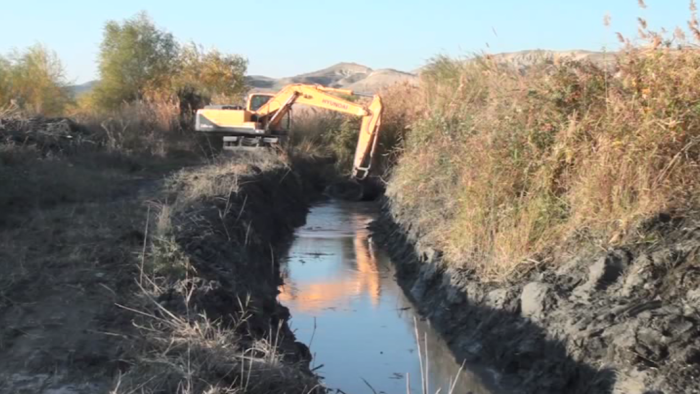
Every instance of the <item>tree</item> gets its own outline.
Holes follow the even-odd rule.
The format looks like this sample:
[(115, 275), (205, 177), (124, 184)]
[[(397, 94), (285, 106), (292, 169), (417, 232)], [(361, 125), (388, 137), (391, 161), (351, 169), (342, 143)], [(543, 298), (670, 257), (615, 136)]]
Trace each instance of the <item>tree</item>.
[(18, 105), (20, 109), (30, 113), (51, 116), (62, 115), (67, 106), (71, 101), (70, 94), (67, 89), (64, 68), (56, 53), (41, 45), (37, 44), (22, 52), (16, 51), (6, 59), (0, 57), (0, 106), (6, 106), (13, 102)]
[(111, 20), (105, 25), (103, 40), (100, 47), (99, 64), (100, 82), (96, 88), (95, 95), (96, 102), (104, 108), (113, 109), (126, 102), (142, 99), (147, 93), (170, 88), (171, 75), (176, 68), (178, 53), (178, 46), (172, 34), (159, 30), (146, 13), (142, 12), (132, 18), (119, 23)]
[(239, 55), (222, 53), (215, 49), (208, 51), (192, 43), (181, 49), (179, 59), (179, 70), (176, 84), (180, 92), (193, 93), (207, 101), (213, 101), (232, 102), (246, 91), (245, 74), (247, 70), (247, 60)]
[(0, 55), (0, 109), (4, 106), (9, 104), (11, 97), (9, 81), (10, 76), (11, 68), (10, 62), (6, 59)]

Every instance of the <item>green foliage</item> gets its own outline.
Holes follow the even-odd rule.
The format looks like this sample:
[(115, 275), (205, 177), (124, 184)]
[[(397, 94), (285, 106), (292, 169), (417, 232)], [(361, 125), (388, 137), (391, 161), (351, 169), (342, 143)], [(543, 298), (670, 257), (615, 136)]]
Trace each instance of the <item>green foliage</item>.
[(329, 130), (325, 137), (325, 143), (336, 159), (335, 165), (341, 173), (349, 173), (351, 170), (358, 139), (358, 135), (361, 125), (361, 119), (345, 117), (341, 123), (336, 127)]
[(208, 101), (217, 101), (221, 103), (229, 103), (234, 101), (246, 91), (245, 76), (247, 69), (248, 60), (236, 54), (225, 54), (215, 49), (208, 51), (192, 43), (180, 49), (178, 61), (178, 71), (175, 84), (180, 96), (187, 94), (194, 94)]
[(358, 135), (361, 125), (361, 119), (328, 110), (308, 110), (294, 116), (290, 136), (289, 146), (295, 149), (299, 153), (332, 157), (335, 161), (335, 166), (340, 173), (350, 173), (357, 143)]
[(10, 83), (11, 65), (9, 61), (1, 56), (0, 57), (0, 106), (4, 106), (11, 101)]
[(62, 114), (71, 101), (70, 95), (66, 89), (66, 84), (64, 68), (56, 54), (45, 47), (37, 44), (21, 52), (16, 51), (6, 58), (0, 57), (0, 107), (13, 105), (30, 114), (40, 114), (48, 116), (54, 116)]
[(147, 94), (169, 88), (171, 81), (171, 76), (177, 68), (178, 46), (173, 36), (169, 33), (159, 30), (145, 12), (123, 22), (110, 21), (105, 25), (103, 39), (100, 49), (99, 62), (100, 82), (94, 93), (96, 101), (100, 106), (109, 109), (114, 109), (123, 103), (143, 99)]
[(171, 234), (158, 237), (152, 242), (151, 258), (149, 261), (149, 267), (150, 274), (154, 274), (160, 276), (166, 276), (176, 280), (182, 280), (186, 279), (188, 273), (191, 269), (189, 259), (180, 246), (175, 240)]
[(238, 100), (241, 94), (246, 90), (245, 75), (247, 68), (247, 60), (239, 55), (222, 53), (216, 49), (206, 50), (193, 43), (183, 46), (179, 45), (171, 34), (158, 29), (146, 13), (141, 13), (122, 22), (109, 21), (105, 27), (99, 62), (100, 82), (90, 98), (82, 100), (81, 105), (87, 108), (95, 106), (103, 110), (114, 111), (124, 104), (142, 100), (151, 101), (180, 101), (182, 110), (195, 109), (208, 102), (215, 101), (230, 103)]

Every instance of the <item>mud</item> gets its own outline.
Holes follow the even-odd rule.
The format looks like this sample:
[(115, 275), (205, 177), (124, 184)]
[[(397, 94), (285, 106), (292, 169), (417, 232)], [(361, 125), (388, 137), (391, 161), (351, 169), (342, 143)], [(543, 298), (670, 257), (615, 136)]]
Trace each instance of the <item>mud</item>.
[(609, 250), (597, 248), (562, 248), (576, 252), (557, 255), (556, 263), (541, 266), (507, 283), (489, 283), (482, 281), (467, 269), (456, 268), (445, 263), (439, 251), (421, 243), (419, 231), (412, 225), (410, 217), (403, 217), (396, 211), (392, 214), (387, 206), (382, 216), (373, 226), (375, 241), (387, 247), (396, 263), (401, 285), (421, 307), (422, 311), (441, 332), (458, 357), (496, 369), (501, 376), (502, 384), (524, 393), (700, 393), (700, 255), (700, 220), (662, 215), (642, 225), (636, 236), (623, 245)]

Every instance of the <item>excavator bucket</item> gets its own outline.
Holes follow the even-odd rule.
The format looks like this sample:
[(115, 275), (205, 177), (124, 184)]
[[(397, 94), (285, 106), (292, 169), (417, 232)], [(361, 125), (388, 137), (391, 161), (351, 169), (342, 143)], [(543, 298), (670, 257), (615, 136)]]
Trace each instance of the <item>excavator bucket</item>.
[(383, 109), (381, 100), (379, 96), (375, 95), (368, 109), (370, 113), (362, 119), (362, 126), (359, 135), (354, 159), (352, 177), (359, 180), (363, 180), (368, 176), (372, 163), (374, 154), (378, 140), (382, 111)]

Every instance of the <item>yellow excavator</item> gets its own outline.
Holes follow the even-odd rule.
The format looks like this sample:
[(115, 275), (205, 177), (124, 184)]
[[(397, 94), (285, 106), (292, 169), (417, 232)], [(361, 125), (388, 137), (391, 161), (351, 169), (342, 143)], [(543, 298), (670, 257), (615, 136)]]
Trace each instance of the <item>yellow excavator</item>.
[(295, 103), (344, 113), (363, 118), (355, 153), (351, 178), (363, 181), (369, 174), (378, 139), (383, 107), (380, 97), (375, 94), (368, 106), (342, 99), (335, 94), (354, 96), (354, 92), (350, 90), (325, 87), (318, 85), (292, 84), (285, 87), (276, 94), (264, 93), (254, 93), (249, 95), (245, 107), (233, 106), (208, 106), (197, 111), (195, 129), (202, 132), (215, 134), (223, 136), (223, 148), (227, 150), (252, 149), (279, 144), (286, 138), (289, 125), (290, 111)]

